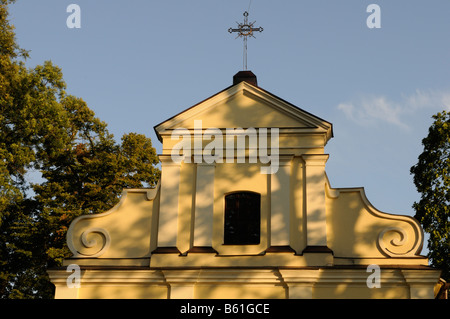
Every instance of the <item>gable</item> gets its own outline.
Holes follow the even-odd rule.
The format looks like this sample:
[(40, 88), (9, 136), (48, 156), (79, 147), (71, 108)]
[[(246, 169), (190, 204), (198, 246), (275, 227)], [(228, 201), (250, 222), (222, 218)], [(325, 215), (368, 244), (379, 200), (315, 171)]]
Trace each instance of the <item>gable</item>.
[(310, 124), (300, 119), (296, 119), (282, 112), (266, 101), (262, 101), (244, 91), (240, 91), (230, 98), (220, 102), (212, 107), (207, 108), (197, 114), (193, 117), (181, 121), (177, 126), (187, 128), (193, 128), (194, 120), (202, 120), (203, 127), (226, 128), (231, 128), (240, 127), (244, 128), (253, 127), (315, 127)]
[(332, 137), (332, 124), (305, 111), (291, 104), (260, 88), (244, 82), (241, 83), (234, 85), (196, 105), (155, 126), (155, 130), (158, 137), (161, 140), (160, 134), (167, 130), (172, 130), (178, 128), (194, 129), (194, 121), (201, 120), (203, 128), (232, 128), (267, 127), (312, 129), (328, 135), (328, 139)]

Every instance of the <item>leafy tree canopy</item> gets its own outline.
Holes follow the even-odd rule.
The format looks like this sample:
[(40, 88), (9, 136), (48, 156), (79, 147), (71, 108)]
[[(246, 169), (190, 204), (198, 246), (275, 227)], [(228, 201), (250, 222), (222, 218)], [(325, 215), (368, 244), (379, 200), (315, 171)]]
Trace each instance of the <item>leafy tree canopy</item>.
[(429, 129), (428, 136), (421, 141), (424, 147), (423, 153), (418, 157), (418, 163), (411, 168), (411, 172), (414, 176), (414, 183), (419, 193), (421, 193), (421, 198), (419, 202), (414, 203), (413, 207), (416, 212), (415, 216), (421, 223), (424, 229), (430, 236), (428, 241), (429, 257), (432, 265), (442, 270), (442, 276), (448, 283), (450, 280), (450, 112), (443, 111), (433, 116), (434, 122)]
[(99, 120), (82, 99), (67, 94), (61, 69), (49, 61), (30, 69), (25, 66), (24, 61), (29, 54), (17, 45), (13, 26), (8, 21), (8, 6), (14, 0), (0, 0), (0, 298), (53, 298), (53, 288), (46, 273), (47, 268), (61, 265), (62, 260), (70, 255), (65, 238), (68, 225), (77, 216), (104, 212), (117, 203), (123, 188), (155, 187), (160, 174), (157, 167), (158, 159), (150, 139), (143, 135), (134, 133), (124, 134), (119, 144), (108, 131), (105, 123)]

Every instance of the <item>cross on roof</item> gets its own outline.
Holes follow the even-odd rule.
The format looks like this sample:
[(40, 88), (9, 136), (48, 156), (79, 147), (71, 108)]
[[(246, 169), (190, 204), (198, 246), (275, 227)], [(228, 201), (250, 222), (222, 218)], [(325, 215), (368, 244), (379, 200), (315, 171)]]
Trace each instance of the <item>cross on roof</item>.
[(237, 22), (238, 26), (238, 28), (229, 28), (228, 31), (230, 33), (237, 32), (238, 34), (236, 38), (241, 37), (243, 37), (244, 42), (244, 46), (243, 63), (244, 70), (247, 70), (247, 37), (249, 36), (254, 37), (253, 32), (262, 32), (264, 28), (260, 27), (253, 27), (253, 26), (256, 21), (255, 21), (251, 23), (248, 22), (248, 13), (246, 10), (243, 15), (244, 15), (244, 23), (241, 23)]

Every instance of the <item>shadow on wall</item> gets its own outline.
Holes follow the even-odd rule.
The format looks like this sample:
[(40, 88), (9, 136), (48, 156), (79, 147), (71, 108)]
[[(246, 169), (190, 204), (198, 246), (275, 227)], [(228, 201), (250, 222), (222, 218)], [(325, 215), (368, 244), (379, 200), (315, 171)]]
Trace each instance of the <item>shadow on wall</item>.
[(420, 226), (416, 220), (409, 216), (387, 214), (377, 210), (370, 204), (366, 198), (362, 188), (356, 188), (354, 189), (338, 189), (338, 196), (328, 196), (327, 201), (327, 224), (330, 228), (328, 239), (331, 247), (335, 254), (335, 257), (360, 258), (375, 258), (408, 257), (420, 256), (423, 240), (423, 234)]

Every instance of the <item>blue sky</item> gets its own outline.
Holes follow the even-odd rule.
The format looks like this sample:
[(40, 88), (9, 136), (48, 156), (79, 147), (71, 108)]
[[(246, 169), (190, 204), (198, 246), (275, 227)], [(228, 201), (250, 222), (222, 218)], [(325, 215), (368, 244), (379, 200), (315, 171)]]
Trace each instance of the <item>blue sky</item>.
[[(364, 187), (371, 203), (381, 211), (398, 214), (413, 215), (412, 203), (419, 198), (408, 171), (422, 151), (421, 141), (432, 122), (431, 116), (445, 109), (450, 110), (450, 0), (370, 0), (302, 0), (252, 0), (248, 19), (265, 30), (248, 41), (248, 68), (256, 74), (261, 87), (298, 106), (334, 124), (334, 136), (325, 149), (330, 155), (326, 170), (332, 187)], [(250, 1), (186, 0), (155, 1), (143, 0), (120, 1), (114, 0), (18, 0), (10, 7), (11, 19), (16, 28), (17, 39), (21, 47), (31, 51), (31, 57), (26, 63), (31, 67), (50, 59), (62, 68), (69, 93), (84, 99), (99, 118), (108, 123), (109, 129), (119, 141), (123, 133), (137, 132), (150, 136), (157, 151), (161, 152), (161, 145), (154, 134), (153, 126), (229, 86), (235, 73), (242, 69), (242, 41), (226, 31), (243, 20), (242, 13), (249, 8)], [(71, 29), (66, 26), (67, 6), (73, 2), (81, 7), (81, 29)], [(381, 29), (369, 29), (365, 21), (369, 15), (365, 10), (369, 4), (378, 4), (381, 9)]]

